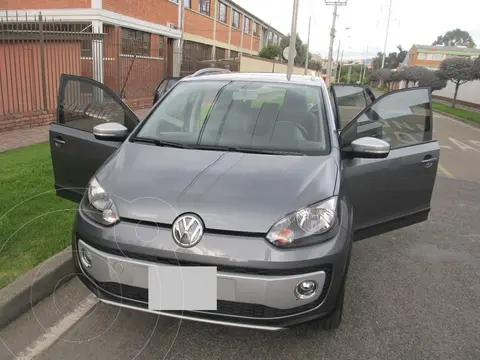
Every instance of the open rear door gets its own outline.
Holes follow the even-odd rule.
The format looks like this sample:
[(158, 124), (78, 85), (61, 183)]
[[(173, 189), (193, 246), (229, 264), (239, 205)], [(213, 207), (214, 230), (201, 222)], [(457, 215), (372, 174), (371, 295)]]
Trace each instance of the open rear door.
[(108, 122), (115, 122), (124, 125), (130, 132), (135, 128), (139, 121), (137, 117), (114, 92), (104, 85), (91, 79), (72, 75), (61, 75), (58, 97), (57, 114), (56, 122), (50, 127), (49, 136), (55, 185), (57, 195), (75, 201), (80, 201), (84, 193), (89, 180), (101, 166), (121, 145), (123, 141), (108, 141), (96, 139), (93, 133), (93, 129), (96, 125)]
[(375, 96), (371, 90), (360, 85), (342, 84), (333, 84), (330, 88), (331, 94), (333, 101), (337, 124), (337, 129), (342, 129), (351, 121), (363, 110), (375, 100)]

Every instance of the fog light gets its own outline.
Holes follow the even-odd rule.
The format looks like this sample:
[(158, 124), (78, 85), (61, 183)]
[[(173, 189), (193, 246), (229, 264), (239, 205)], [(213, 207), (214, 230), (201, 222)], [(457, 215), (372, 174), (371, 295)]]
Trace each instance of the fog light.
[(296, 286), (295, 291), (295, 295), (300, 299), (306, 299), (311, 297), (315, 294), (317, 289), (317, 285), (315, 281), (311, 280), (306, 280), (301, 282)]
[(92, 259), (91, 255), (87, 249), (83, 248), (82, 248), (80, 252), (80, 259), (84, 267), (89, 268), (91, 268), (92, 264)]

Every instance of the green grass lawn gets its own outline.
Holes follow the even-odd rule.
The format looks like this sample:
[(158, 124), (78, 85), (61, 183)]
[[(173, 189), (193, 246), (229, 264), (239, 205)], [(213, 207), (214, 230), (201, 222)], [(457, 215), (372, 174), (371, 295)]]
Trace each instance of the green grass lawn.
[(0, 288), (2, 288), (25, 272), (69, 246), (71, 238), (72, 221), (78, 204), (56, 197), (53, 186), (53, 175), (48, 142), (24, 148), (0, 153)]
[(441, 111), (450, 114), (475, 123), (480, 124), (480, 111), (478, 112), (462, 109), (456, 108), (452, 108), (449, 106), (441, 103), (435, 102), (433, 102), (433, 109)]

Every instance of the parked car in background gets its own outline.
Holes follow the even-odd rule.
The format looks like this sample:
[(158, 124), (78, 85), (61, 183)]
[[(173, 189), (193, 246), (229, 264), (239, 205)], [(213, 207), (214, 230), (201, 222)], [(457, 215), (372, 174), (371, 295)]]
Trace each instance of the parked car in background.
[[(72, 234), (72, 245), (75, 266), (82, 282), (105, 303), (172, 317), (218, 324), (269, 330), (278, 330), (304, 323), (316, 324), (327, 330), (335, 329), (341, 324), (347, 279), (353, 242), (427, 220), (430, 210), (440, 151), (439, 142), (432, 139), (432, 106), (429, 88), (411, 88), (390, 92), (375, 99), (369, 91), (354, 85), (335, 85), (329, 90), (321, 78), (273, 73), (232, 73), (208, 70), (177, 80), (175, 86), (157, 102), (142, 122), (112, 90), (91, 79), (69, 75), (61, 76), (57, 121), (49, 130), (56, 194), (79, 202)], [(411, 132), (400, 137), (395, 121)], [(360, 307), (359, 293), (350, 297)]]

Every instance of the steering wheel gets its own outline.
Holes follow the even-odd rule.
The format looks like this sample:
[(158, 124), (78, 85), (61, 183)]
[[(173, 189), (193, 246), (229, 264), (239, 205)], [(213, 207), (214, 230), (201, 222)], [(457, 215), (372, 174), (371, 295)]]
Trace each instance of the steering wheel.
[(294, 126), (298, 129), (299, 129), (302, 134), (302, 136), (305, 138), (303, 139), (308, 139), (308, 131), (301, 125), (297, 123), (295, 123), (288, 121), (278, 121), (277, 124), (286, 123)]

